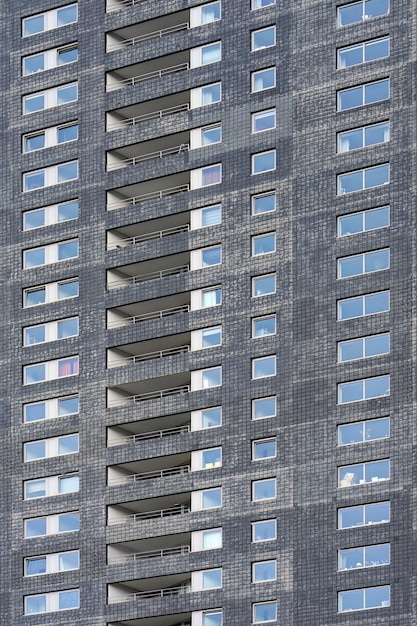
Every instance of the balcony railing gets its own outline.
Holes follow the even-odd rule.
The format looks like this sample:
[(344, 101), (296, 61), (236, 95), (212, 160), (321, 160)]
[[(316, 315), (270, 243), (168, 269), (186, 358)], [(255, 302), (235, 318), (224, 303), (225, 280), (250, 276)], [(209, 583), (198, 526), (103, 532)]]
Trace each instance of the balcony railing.
[(163, 519), (163, 518), (186, 514), (190, 512), (189, 506), (185, 505), (177, 505), (170, 508), (143, 512), (131, 514), (123, 518), (108, 519), (108, 526), (123, 524), (130, 524), (149, 519)]
[(108, 124), (107, 129), (110, 130), (120, 129), (120, 125), (129, 126), (134, 126), (139, 123), (150, 120), (155, 119), (162, 118), (166, 116), (172, 115), (182, 111), (187, 111), (190, 107), (189, 103), (182, 104), (137, 116), (129, 118)]
[(189, 28), (189, 22), (185, 22), (180, 24), (169, 27), (159, 30), (148, 33), (143, 34), (138, 36), (111, 44), (107, 48), (107, 52), (116, 50), (133, 45), (135, 45), (141, 42), (156, 38), (159, 38), (163, 36), (185, 30)]
[[(135, 6), (144, 1), (145, 0), (117, 0), (117, 5), (113, 6), (111, 6), (111, 5), (107, 7), (106, 12), (110, 12), (115, 11), (120, 9), (118, 8), (123, 8), (131, 6)], [(110, 4), (108, 0), (108, 5)]]
[(141, 235), (130, 237), (116, 241), (108, 243), (107, 248), (109, 250), (117, 248), (121, 248), (137, 244), (146, 241), (157, 239), (161, 239), (165, 237), (180, 233), (189, 231), (190, 227), (189, 224), (186, 224), (162, 230), (145, 233)]
[(162, 158), (169, 155), (176, 154), (189, 150), (189, 144), (184, 143), (177, 146), (157, 151), (122, 160), (112, 163), (107, 166), (107, 171), (112, 171), (126, 167), (130, 165), (134, 165), (141, 162), (158, 158)]
[(174, 475), (182, 474), (186, 474), (190, 472), (190, 467), (191, 466), (187, 465), (170, 468), (166, 468), (149, 472), (128, 475), (108, 480), (108, 485), (111, 486), (119, 485), (127, 483), (134, 483), (139, 482), (143, 480), (147, 480), (157, 478), (163, 478)]
[(121, 80), (117, 80), (117, 82), (108, 84), (107, 89), (108, 92), (120, 89), (122, 87), (131, 86), (151, 79), (160, 78), (164, 76), (169, 75), (183, 71), (189, 69), (189, 63), (187, 62), (182, 63), (150, 72)]
[(108, 402), (108, 406), (111, 407), (123, 406), (138, 402), (154, 399), (164, 398), (164, 397), (176, 395), (182, 395), (187, 393), (191, 390), (189, 385), (185, 385), (172, 388), (153, 391), (141, 394), (129, 396)]
[(140, 362), (149, 360), (160, 359), (169, 356), (186, 353), (190, 351), (190, 345), (185, 345), (157, 351), (124, 357), (116, 358), (118, 359), (109, 360), (108, 365), (109, 368), (130, 364), (134, 364)]
[(172, 596), (180, 595), (185, 594), (190, 592), (190, 584), (186, 585), (183, 585), (176, 587), (165, 588), (156, 590), (142, 591), (113, 597), (108, 599), (109, 604), (132, 601), (139, 599), (149, 599), (161, 597)]
[(123, 318), (119, 320), (113, 321), (108, 323), (108, 329), (120, 327), (126, 324), (135, 324), (141, 321), (164, 318), (165, 317), (178, 314), (185, 312), (189, 312), (190, 308), (189, 304), (178, 307), (145, 313), (139, 315)]
[(145, 551), (129, 555), (125, 555), (116, 557), (108, 558), (108, 565), (117, 564), (125, 564), (142, 560), (146, 559), (159, 558), (176, 555), (184, 555), (190, 552), (190, 545), (183, 545), (159, 550), (149, 551)]
[(120, 445), (134, 443), (138, 441), (150, 439), (161, 438), (168, 436), (179, 434), (184, 434), (190, 432), (190, 429), (189, 425), (183, 425), (177, 427), (155, 431), (151, 431), (146, 433), (133, 434), (129, 436), (123, 438), (119, 438), (109, 439), (108, 443), (113, 445), (120, 444)]
[(107, 206), (107, 210), (112, 210), (138, 204), (140, 202), (152, 199), (159, 199), (169, 195), (189, 191), (189, 184), (186, 184), (177, 186), (143, 194), (137, 196), (131, 197), (115, 202), (109, 203)]
[(128, 277), (114, 281), (109, 282), (107, 286), (111, 289), (116, 286), (123, 286), (132, 284), (133, 285), (150, 280), (152, 280), (174, 275), (185, 273), (189, 271), (189, 266), (187, 265), (180, 266), (166, 269), (155, 272), (134, 276)]

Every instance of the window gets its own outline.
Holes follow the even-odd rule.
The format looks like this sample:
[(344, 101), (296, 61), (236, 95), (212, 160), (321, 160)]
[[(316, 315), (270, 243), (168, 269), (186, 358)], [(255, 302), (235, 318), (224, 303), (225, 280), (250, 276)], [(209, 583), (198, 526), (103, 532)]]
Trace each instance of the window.
[(200, 591), (204, 590), (217, 589), (222, 587), (222, 568), (217, 568), (215, 569), (210, 569), (192, 572), (191, 577), (191, 585), (192, 591)]
[(78, 60), (78, 49), (76, 45), (71, 44), (68, 46), (49, 50), (29, 56), (23, 58), (23, 76), (55, 68), (62, 65), (74, 62)]
[(80, 514), (76, 511), (29, 519), (26, 519), (24, 523), (24, 534), (25, 538), (39, 537), (49, 535), (78, 531), (80, 526)]
[(65, 435), (57, 437), (29, 442), (24, 444), (24, 460), (25, 462), (65, 455), (79, 452), (79, 436), (77, 432), (76, 434)]
[(384, 418), (374, 419), (340, 425), (338, 428), (338, 445), (342, 446), (347, 445), (371, 441), (382, 439), (390, 437), (390, 420), (389, 416)]
[(192, 89), (190, 93), (190, 108), (192, 109), (210, 105), (221, 101), (221, 83), (217, 82), (212, 84), (206, 85)]
[(23, 307), (27, 308), (69, 298), (78, 297), (79, 293), (79, 283), (78, 279), (69, 279), (71, 280), (57, 282), (26, 289), (23, 292)]
[(338, 278), (345, 278), (369, 273), (389, 269), (390, 263), (390, 253), (389, 249), (383, 249), (338, 259)]
[(24, 499), (27, 500), (55, 496), (60, 494), (78, 492), (79, 490), (79, 475), (70, 475), (68, 476), (52, 476), (44, 478), (25, 481), (24, 484)]
[(388, 206), (367, 210), (339, 217), (337, 218), (338, 226), (338, 236), (341, 237), (386, 227), (390, 225), (390, 207)]
[(362, 106), (389, 99), (390, 95), (390, 83), (389, 79), (382, 80), (339, 91), (338, 94), (338, 111), (342, 111)]
[(338, 50), (337, 57), (337, 66), (339, 69), (353, 66), (384, 58), (389, 57), (390, 53), (390, 37), (385, 37), (380, 39), (369, 41), (344, 48)]
[(191, 28), (199, 26), (217, 21), (221, 19), (221, 4), (220, 0), (216, 2), (207, 3), (201, 6), (195, 7), (190, 10), (190, 26)]
[(71, 590), (67, 590), (34, 595), (25, 596), (24, 600), (25, 610), (25, 615), (39, 614), (74, 609), (78, 609), (80, 604), (80, 593), (78, 589), (73, 589)]
[(221, 366), (198, 370), (191, 372), (191, 391), (193, 391), (215, 387), (221, 386), (222, 382), (222, 370)]
[(72, 4), (59, 8), (58, 8), (26, 18), (22, 20), (22, 37), (30, 36), (77, 22), (78, 16), (77, 4)]
[(194, 68), (218, 62), (221, 60), (221, 43), (222, 42), (218, 41), (195, 48), (190, 50), (190, 68)]
[(28, 172), (23, 174), (23, 191), (30, 191), (50, 186), (75, 180), (78, 178), (78, 160), (48, 167), (41, 170)]
[(23, 97), (23, 114), (29, 114), (74, 102), (78, 100), (78, 83), (73, 83), (31, 94)]
[(276, 375), (276, 355), (271, 355), (269, 356), (252, 359), (252, 379), (256, 379), (270, 377)]
[(252, 93), (254, 93), (275, 87), (276, 83), (276, 67), (272, 67), (261, 70), (256, 71), (251, 74), (251, 87)]
[(191, 130), (190, 137), (190, 149), (193, 149), (211, 145), (222, 142), (222, 128), (220, 123), (218, 123), (213, 125), (194, 129)]
[(367, 126), (353, 130), (338, 133), (338, 152), (342, 153), (366, 147), (380, 144), (388, 142), (390, 139), (390, 122), (384, 122), (377, 124)]
[(191, 295), (191, 309), (196, 310), (204, 308), (208, 308), (214, 306), (218, 306), (222, 304), (222, 291), (221, 287), (212, 287), (210, 288), (193, 291)]
[(390, 179), (389, 165), (385, 164), (351, 172), (344, 174), (338, 175), (337, 179), (338, 183), (337, 188), (337, 194), (342, 195), (347, 193), (351, 193), (388, 184)]
[(269, 601), (267, 602), (262, 602), (253, 604), (253, 624), (261, 624), (269, 622), (273, 622), (277, 620), (277, 601)]
[(268, 560), (266, 561), (256, 562), (252, 564), (252, 582), (255, 583), (262, 582), (266, 582), (276, 580), (276, 560)]
[(26, 153), (35, 151), (60, 144), (78, 140), (78, 123), (72, 123), (61, 126), (52, 127), (35, 133), (31, 133), (23, 136), (23, 151)]
[(256, 399), (252, 401), (252, 420), (274, 417), (276, 416), (276, 396), (270, 396), (272, 397), (260, 398)]
[(78, 218), (79, 210), (79, 202), (76, 200), (27, 211), (23, 215), (23, 230), (30, 230), (47, 226), (54, 224), (76, 219)]
[(276, 334), (276, 315), (275, 314), (257, 318), (252, 319), (252, 338), (260, 338)]
[(276, 42), (276, 26), (270, 26), (258, 30), (252, 31), (251, 36), (251, 51), (254, 51), (270, 47), (275, 46)]
[(276, 478), (268, 478), (270, 479), (258, 480), (252, 482), (252, 499), (255, 503), (255, 501), (260, 501), (272, 499), (276, 499)]
[(338, 567), (339, 571), (354, 569), (358, 569), (386, 565), (390, 563), (390, 543), (385, 544), (373, 545), (355, 548), (346, 549), (338, 551)]
[(207, 510), (216, 508), (220, 508), (222, 505), (222, 488), (220, 487), (213, 488), (197, 491), (193, 491), (191, 495), (191, 511), (203, 510)]
[(203, 409), (191, 412), (191, 429), (192, 431), (218, 427), (222, 425), (222, 407), (210, 407), (212, 408)]
[(276, 150), (272, 150), (260, 153), (253, 154), (251, 160), (252, 165), (251, 168), (251, 174), (253, 175), (260, 174), (265, 172), (272, 171), (276, 169)]
[(222, 248), (220, 244), (216, 246), (211, 246), (211, 247), (198, 250), (191, 251), (190, 258), (190, 269), (194, 270), (221, 264), (222, 260)]
[(276, 125), (276, 108), (258, 112), (252, 114), (252, 133), (257, 133), (273, 129), (275, 129)]
[(211, 529), (191, 532), (191, 550), (192, 552), (205, 550), (218, 549), (222, 548), (222, 528), (215, 528)]
[(252, 460), (263, 460), (276, 457), (277, 450), (276, 439), (274, 438), (270, 438), (268, 439), (258, 440), (252, 442)]
[(75, 570), (79, 570), (79, 550), (57, 553), (53, 553), (43, 556), (32, 557), (24, 559), (24, 573), (25, 577), (46, 574)]
[(252, 197), (252, 214), (255, 215), (272, 212), (276, 210), (276, 196), (275, 192), (269, 192), (264, 194), (256, 195)]
[(381, 608), (390, 606), (390, 588), (389, 584), (384, 586), (372, 587), (348, 591), (343, 591), (338, 593), (338, 613), (370, 609)]
[(386, 460), (374, 461), (354, 465), (338, 467), (338, 487), (343, 488), (361, 484), (365, 484), (389, 480), (390, 476), (390, 463), (389, 459), (384, 459)]
[(276, 274), (270, 274), (256, 277), (252, 278), (252, 296), (255, 297), (271, 294), (274, 294), (276, 291)]
[(277, 527), (276, 523), (276, 519), (267, 520), (259, 521), (252, 523), (252, 542), (261, 542), (275, 540), (276, 538), (276, 531)]
[(376, 524), (387, 523), (390, 521), (390, 501), (382, 502), (343, 508), (339, 509), (338, 514), (338, 529), (344, 529)]
[(222, 345), (222, 326), (218, 326), (194, 331), (191, 332), (191, 351), (196, 350), (214, 347)]
[(217, 204), (212, 206), (195, 209), (191, 212), (191, 230), (208, 227), (215, 225), (220, 224), (222, 220), (221, 208), (221, 204)]
[(77, 258), (78, 256), (78, 239), (65, 241), (23, 251), (23, 265), (24, 269), (27, 269), (70, 259)]
[(23, 405), (23, 420), (25, 423), (29, 423), (66, 416), (79, 414), (79, 399), (77, 395), (64, 397), (56, 398), (30, 403)]
[(78, 375), (79, 365), (79, 356), (72, 356), (55, 360), (24, 366), (23, 371), (23, 384), (26, 385), (57, 379), (70, 376)]
[(223, 626), (223, 615), (222, 610), (218, 610), (212, 611), (206, 611), (202, 612), (202, 626)]
[(216, 448), (211, 448), (203, 450), (198, 450), (192, 451), (191, 458), (191, 471), (196, 471), (208, 469), (211, 469), (222, 466), (222, 450), (221, 446)]
[(79, 317), (74, 317), (33, 326), (27, 327), (23, 329), (23, 345), (28, 346), (57, 340), (77, 336), (79, 331)]
[(355, 2), (338, 8), (338, 22), (339, 26), (345, 26), (388, 14), (389, 10), (389, 0), (362, 0), (359, 2)]
[(252, 256), (258, 256), (275, 252), (276, 250), (276, 233), (268, 233), (266, 234), (258, 235), (252, 237)]
[(338, 403), (342, 404), (376, 398), (390, 395), (390, 376), (387, 375), (338, 384)]
[(196, 169), (191, 171), (190, 183), (190, 187), (192, 190), (213, 185), (218, 184), (222, 182), (222, 171), (221, 164), (215, 164), (217, 165), (208, 166), (201, 168)]
[(343, 362), (367, 358), (383, 354), (388, 354), (390, 351), (390, 333), (384, 333), (380, 334), (341, 342), (338, 343), (338, 362)]
[(386, 312), (390, 310), (390, 291), (382, 291), (384, 292), (379, 292), (338, 301), (338, 320), (343, 320), (356, 318), (364, 316), (377, 314), (382, 312)]

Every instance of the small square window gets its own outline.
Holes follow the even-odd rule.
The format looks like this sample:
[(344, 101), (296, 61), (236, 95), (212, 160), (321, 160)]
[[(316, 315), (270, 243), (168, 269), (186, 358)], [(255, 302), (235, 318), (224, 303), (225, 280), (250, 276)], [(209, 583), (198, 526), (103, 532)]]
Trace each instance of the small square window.
[(276, 539), (276, 532), (277, 528), (276, 519), (268, 520), (259, 521), (252, 523), (252, 542), (256, 543), (257, 542), (271, 541)]
[(276, 210), (276, 196), (275, 192), (267, 192), (269, 193), (253, 196), (252, 199), (252, 214), (255, 215), (272, 212)]
[(201, 267), (207, 267), (215, 265), (221, 264), (222, 260), (222, 250), (221, 246), (217, 246), (208, 248), (201, 250)]
[(276, 108), (258, 112), (252, 114), (252, 133), (257, 133), (273, 129), (276, 127)]
[(268, 233), (266, 234), (259, 235), (252, 237), (252, 256), (258, 256), (273, 253), (276, 251), (276, 237), (275, 233)]
[(276, 291), (276, 274), (270, 274), (256, 277), (252, 279), (252, 296), (255, 297), (271, 294), (274, 294)]
[(252, 401), (252, 419), (262, 419), (274, 417), (276, 416), (276, 396), (270, 396), (272, 397), (260, 398), (256, 399)]
[(253, 319), (252, 322), (252, 338), (259, 338), (277, 334), (276, 333), (276, 314), (271, 315)]
[(276, 168), (276, 151), (274, 150), (263, 152), (252, 155), (252, 163), (251, 174), (255, 175), (275, 170)]
[(202, 572), (202, 589), (204, 590), (213, 589), (217, 589), (222, 587), (222, 571), (221, 567), (216, 569), (208, 570)]
[(78, 124), (73, 124), (57, 128), (57, 143), (59, 144), (68, 142), (73, 141), (78, 139)]
[(252, 482), (252, 499), (254, 502), (259, 501), (274, 499), (276, 498), (276, 478), (268, 478), (270, 479), (258, 480)]
[(276, 83), (276, 67), (256, 71), (252, 73), (251, 77), (252, 93), (254, 93), (268, 89), (274, 88)]
[(217, 346), (221, 345), (222, 341), (222, 330), (221, 326), (202, 330), (201, 333), (202, 348), (208, 348)]
[(222, 507), (222, 487), (217, 487), (219, 488), (208, 489), (201, 491), (202, 497), (201, 509), (205, 510)]
[(266, 582), (276, 580), (276, 575), (277, 565), (276, 560), (269, 560), (267, 561), (256, 562), (252, 564), (252, 582), (256, 583), (261, 582)]
[(251, 37), (251, 50), (254, 51), (270, 47), (275, 46), (276, 40), (276, 30), (275, 26), (270, 26), (252, 32)]
[(257, 603), (253, 605), (253, 624), (260, 624), (277, 621), (277, 601), (270, 601), (268, 602)]
[(277, 449), (276, 439), (273, 438), (268, 439), (253, 441), (252, 448), (252, 460), (263, 460), (276, 457)]
[(218, 288), (206, 289), (202, 291), (201, 295), (202, 299), (201, 302), (202, 308), (207, 308), (209, 307), (221, 305), (222, 301), (222, 290), (219, 286)]
[(257, 379), (275, 376), (276, 374), (276, 355), (271, 355), (269, 356), (256, 358), (252, 360), (252, 379)]

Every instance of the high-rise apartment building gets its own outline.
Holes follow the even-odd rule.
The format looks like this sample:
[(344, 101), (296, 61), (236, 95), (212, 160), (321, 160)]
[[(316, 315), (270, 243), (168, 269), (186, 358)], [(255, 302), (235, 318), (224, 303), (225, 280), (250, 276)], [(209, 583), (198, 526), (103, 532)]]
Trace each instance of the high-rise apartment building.
[(2, 137), (1, 186), (2, 333), (1, 337), (0, 624), (6, 626), (417, 626), (415, 546), (416, 336), (416, 4), (405, 0), (5, 0), (0, 3)]

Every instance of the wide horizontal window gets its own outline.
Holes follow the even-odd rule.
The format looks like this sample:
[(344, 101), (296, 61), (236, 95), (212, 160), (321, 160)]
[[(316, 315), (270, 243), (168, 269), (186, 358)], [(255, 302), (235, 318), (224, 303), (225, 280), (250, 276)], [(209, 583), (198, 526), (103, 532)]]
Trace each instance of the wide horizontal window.
[(23, 294), (23, 307), (27, 308), (61, 300), (71, 298), (78, 297), (79, 293), (79, 279), (70, 279), (65, 281), (61, 281), (24, 289)]
[(78, 60), (78, 48), (76, 44), (72, 44), (62, 47), (45, 51), (29, 56), (23, 58), (23, 75), (28, 75), (44, 71), (74, 62)]
[(24, 366), (23, 371), (23, 384), (28, 385), (70, 376), (78, 375), (79, 371), (79, 357), (77, 356), (68, 357), (35, 364)]
[(338, 217), (337, 221), (338, 225), (338, 236), (342, 237), (345, 236), (382, 228), (386, 227), (390, 225), (390, 206), (385, 206), (379, 208), (362, 211)]
[(390, 310), (390, 291), (384, 291), (380, 292), (374, 293), (338, 301), (338, 320), (345, 320), (386, 312)]
[(30, 36), (54, 29), (73, 23), (77, 22), (78, 18), (78, 5), (74, 3), (29, 17), (27, 17), (22, 20), (22, 37)]
[(362, 0), (358, 2), (354, 2), (338, 8), (338, 22), (339, 26), (346, 26), (366, 20), (371, 19), (388, 14), (389, 12), (389, 0)]
[(276, 26), (270, 26), (258, 30), (252, 31), (251, 36), (251, 50), (254, 51), (270, 47), (275, 46), (276, 40)]
[(78, 161), (71, 161), (39, 170), (28, 172), (23, 175), (23, 190), (25, 192), (39, 189), (78, 179)]
[(390, 563), (390, 543), (385, 544), (371, 545), (368, 546), (338, 550), (338, 567), (340, 571), (386, 565)]
[(23, 213), (23, 230), (30, 230), (47, 226), (54, 224), (77, 219), (79, 214), (79, 201), (77, 200), (61, 203), (27, 211)]
[(338, 592), (338, 612), (346, 612), (370, 609), (381, 608), (390, 606), (390, 585), (373, 587), (348, 591)]
[(52, 127), (33, 133), (27, 134), (23, 136), (23, 151), (27, 153), (70, 142), (78, 139), (78, 123), (71, 123), (63, 125)]
[(338, 343), (338, 362), (343, 362), (361, 359), (389, 353), (390, 351), (390, 333), (384, 333), (380, 334), (344, 341)]
[(80, 605), (80, 593), (78, 589), (74, 589), (68, 590), (27, 596), (25, 598), (25, 615), (29, 615), (74, 609), (78, 609)]
[(338, 278), (345, 278), (389, 269), (390, 265), (390, 253), (389, 249), (382, 249), (339, 259), (338, 260)]
[(276, 209), (276, 195), (275, 191), (257, 195), (252, 196), (252, 215), (258, 215), (275, 211)]
[(29, 249), (23, 252), (23, 265), (24, 269), (28, 269), (61, 261), (77, 258), (79, 249), (78, 240), (74, 239), (74, 240), (65, 241), (47, 245), (42, 247)]
[(338, 403), (341, 404), (360, 401), (387, 396), (390, 395), (390, 375), (385, 375), (376, 377), (341, 383), (338, 386)]
[(337, 65), (339, 69), (353, 66), (369, 62), (375, 60), (388, 57), (390, 54), (390, 37), (385, 37), (380, 39), (369, 41), (344, 48), (338, 50)]
[(24, 460), (25, 462), (65, 455), (79, 452), (79, 437), (78, 433), (63, 436), (28, 442), (24, 444)]
[(24, 499), (27, 500), (55, 496), (70, 493), (74, 493), (79, 491), (79, 476), (75, 474), (73, 475), (55, 476), (51, 476), (44, 478), (29, 480), (24, 482)]
[(251, 75), (251, 90), (253, 93), (261, 91), (268, 89), (274, 88), (276, 84), (276, 67), (272, 67), (253, 72)]
[(46, 554), (48, 555), (26, 558), (24, 562), (24, 574), (26, 577), (74, 570), (79, 570), (79, 550), (74, 550), (65, 552)]
[(355, 171), (344, 174), (338, 175), (337, 180), (338, 181), (337, 190), (338, 195), (347, 194), (388, 184), (390, 180), (389, 164), (384, 164)]
[(252, 278), (252, 296), (255, 297), (276, 293), (276, 274), (269, 274), (267, 275), (259, 276)]
[(23, 405), (23, 422), (28, 423), (72, 415), (78, 414), (79, 410), (79, 397), (76, 395), (72, 395), (34, 402)]
[(376, 461), (372, 461), (364, 463), (347, 466), (338, 467), (338, 487), (342, 488), (359, 485), (389, 480), (390, 476), (390, 462), (388, 458), (384, 460)]
[(390, 122), (384, 122), (382, 123), (376, 124), (338, 133), (338, 152), (342, 153), (366, 147), (380, 144), (388, 142), (390, 138)]
[(78, 83), (75, 82), (24, 96), (22, 101), (23, 105), (23, 114), (30, 114), (70, 103), (78, 100)]
[(23, 329), (23, 345), (28, 346), (67, 338), (77, 336), (79, 331), (79, 317), (73, 317), (28, 327)]
[(390, 95), (390, 83), (389, 79), (385, 79), (367, 84), (339, 91), (338, 94), (338, 111), (342, 111), (362, 106), (389, 99)]
[(78, 511), (73, 511), (48, 516), (26, 519), (24, 523), (24, 534), (25, 538), (39, 537), (58, 534), (62, 533), (79, 531), (80, 525), (80, 515)]
[(390, 520), (390, 501), (374, 503), (342, 508), (338, 510), (338, 529), (344, 529), (383, 523), (388, 523)]
[(342, 446), (388, 438), (390, 437), (390, 420), (389, 416), (384, 418), (374, 419), (340, 425), (338, 428), (338, 445)]
[(270, 418), (276, 416), (276, 408), (277, 404), (275, 395), (270, 397), (260, 398), (252, 400), (252, 420)]

